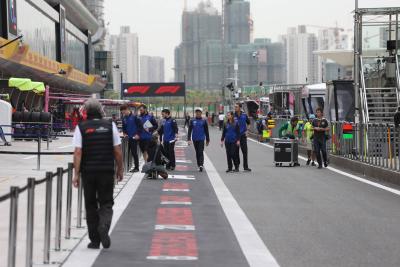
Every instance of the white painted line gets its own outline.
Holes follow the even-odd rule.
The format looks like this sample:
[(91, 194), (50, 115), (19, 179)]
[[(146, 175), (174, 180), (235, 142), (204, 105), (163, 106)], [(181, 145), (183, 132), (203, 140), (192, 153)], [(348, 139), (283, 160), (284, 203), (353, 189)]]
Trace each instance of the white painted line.
[(248, 262), (250, 267), (279, 267), (279, 265), (274, 257), (261, 239), (254, 227), (229, 190), (226, 186), (213, 164), (205, 153), (205, 164), (207, 167), (206, 171), (220, 203), (237, 239), (242, 250)]
[(194, 176), (178, 175), (169, 175), (168, 178), (169, 179), (185, 180), (195, 180), (195, 177)]
[(172, 201), (163, 201), (162, 200), (161, 205), (192, 205), (192, 202), (188, 202)]
[(166, 192), (188, 192), (191, 190), (187, 189), (164, 189), (161, 191)]
[(183, 261), (187, 261), (198, 260), (198, 257), (188, 256), (148, 256), (147, 259), (150, 260), (168, 260)]
[[(331, 171), (347, 177), (358, 181), (384, 190), (400, 196), (400, 190), (395, 189), (378, 183), (374, 182), (358, 176), (348, 173), (332, 167), (329, 167), (325, 169), (327, 169)], [(260, 143), (260, 144), (269, 148), (273, 148), (273, 146), (264, 143)], [(300, 159), (307, 161), (307, 158), (303, 157), (304, 156), (299, 156), (299, 160)], [(259, 142), (252, 139), (248, 139), (255, 143), (259, 143)]]
[(25, 160), (27, 160), (32, 159), (38, 157), (36, 156), (31, 156), (23, 158)]
[(57, 148), (61, 149), (68, 148), (74, 146), (72, 145), (68, 145), (59, 147)]
[(169, 230), (186, 231), (193, 231), (195, 230), (195, 226), (193, 225), (155, 225), (155, 230)]
[[(111, 233), (119, 219), (130, 202), (140, 184), (142, 180), (142, 173), (135, 173), (132, 177), (128, 182), (124, 188), (119, 194), (115, 201), (115, 204), (113, 208), (114, 212), (112, 224), (110, 229), (110, 233)], [(95, 250), (87, 249), (87, 244), (90, 242), (87, 235), (86, 237), (82, 239), (80, 243), (68, 258), (64, 264), (61, 265), (64, 267), (91, 267), (94, 263), (101, 251), (102, 250)]]
[(185, 163), (190, 164), (193, 162), (190, 160), (176, 160), (176, 163)]

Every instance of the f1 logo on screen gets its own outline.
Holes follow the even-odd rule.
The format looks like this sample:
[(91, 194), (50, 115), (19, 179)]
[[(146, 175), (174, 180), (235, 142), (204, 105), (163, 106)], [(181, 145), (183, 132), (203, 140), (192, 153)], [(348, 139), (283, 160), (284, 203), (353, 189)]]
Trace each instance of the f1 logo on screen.
[(146, 97), (169, 96), (185, 96), (185, 83), (123, 83), (124, 93), (124, 97)]

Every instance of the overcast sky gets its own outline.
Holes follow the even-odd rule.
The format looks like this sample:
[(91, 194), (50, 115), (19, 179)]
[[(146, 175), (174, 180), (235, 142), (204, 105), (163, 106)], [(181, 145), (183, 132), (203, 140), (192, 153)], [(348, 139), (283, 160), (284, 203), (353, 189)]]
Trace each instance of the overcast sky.
[[(121, 25), (131, 25), (131, 31), (138, 33), (140, 45), (140, 55), (161, 56), (166, 59), (166, 81), (173, 77), (174, 49), (180, 42), (181, 36), (180, 29), (182, 12), (185, 0), (105, 0), (105, 9), (106, 21), (112, 34), (117, 34)], [(249, 0), (251, 4), (251, 14), (255, 22), (254, 33), (254, 38), (269, 38), (276, 40), (278, 35), (285, 33), (288, 27), (295, 26), (302, 24), (310, 25), (335, 26), (337, 22), (340, 27), (349, 28), (353, 27), (351, 12), (354, 10), (354, 0)], [(400, 6), (400, 0), (360, 0), (360, 7)], [(190, 8), (195, 7), (201, 0), (187, 0)], [(216, 7), (221, 11), (221, 0), (212, 0)]]

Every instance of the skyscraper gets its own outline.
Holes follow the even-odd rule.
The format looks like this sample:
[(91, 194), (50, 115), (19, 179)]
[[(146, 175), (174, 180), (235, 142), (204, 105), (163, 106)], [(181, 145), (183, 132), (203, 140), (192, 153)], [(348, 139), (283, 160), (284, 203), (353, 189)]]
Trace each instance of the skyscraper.
[(316, 35), (311, 33), (307, 33), (305, 26), (299, 26), (298, 29), (294, 28), (289, 28), (287, 33), (284, 37), (286, 45), (286, 54), (287, 76), (287, 83), (291, 84), (318, 83), (318, 58), (313, 52), (317, 50), (318, 46)]
[[(215, 68), (215, 64), (221, 65), (221, 49), (222, 17), (209, 1), (200, 3), (196, 10), (192, 11), (184, 11), (182, 17), (182, 42), (175, 50), (175, 77), (177, 81), (183, 81), (185, 76), (188, 88), (199, 89), (216, 89), (221, 80), (211, 80), (210, 73), (213, 72), (209, 69)], [(219, 55), (218, 62), (211, 63), (209, 59), (214, 54)]]
[(186, 76), (186, 84), (189, 89), (220, 90), (226, 86), (235, 77), (235, 57), (238, 61), (238, 86), (257, 85), (261, 82), (266, 83), (284, 83), (286, 79), (284, 49), (283, 43), (273, 43), (268, 39), (257, 39), (252, 43), (250, 39), (252, 23), (250, 16), (250, 3), (243, 0), (225, 0), (225, 13), (226, 19), (225, 32), (228, 36), (222, 46), (222, 17), (212, 5), (210, 1), (202, 2), (194, 12), (184, 12), (182, 18), (182, 42), (175, 50), (175, 79), (182, 82)]
[(225, 0), (225, 41), (229, 44), (235, 46), (241, 44), (248, 44), (252, 41), (250, 40), (251, 33), (252, 21), (250, 15), (250, 3), (244, 0)]
[(122, 26), (120, 29), (120, 33), (116, 39), (115, 56), (117, 66), (118, 64), (121, 72), (122, 70), (124, 82), (139, 82), (139, 45), (138, 34), (130, 32), (130, 26)]
[(112, 50), (113, 58), (113, 66), (119, 66), (119, 68), (114, 68), (113, 78), (114, 89), (119, 92), (121, 83), (121, 72), (122, 74), (123, 82), (139, 82), (139, 45), (138, 34), (130, 32), (130, 26), (122, 26), (120, 29), (120, 34), (107, 36), (105, 43), (106, 49)]
[(165, 75), (164, 58), (160, 57), (142, 56), (140, 58), (140, 82), (164, 82), (165, 80)]

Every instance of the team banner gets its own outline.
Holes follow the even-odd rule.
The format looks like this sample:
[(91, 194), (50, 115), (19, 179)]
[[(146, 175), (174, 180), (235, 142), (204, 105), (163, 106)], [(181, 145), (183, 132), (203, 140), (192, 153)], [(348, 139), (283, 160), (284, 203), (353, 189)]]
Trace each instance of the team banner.
[(181, 97), (185, 96), (185, 83), (124, 83), (123, 86), (124, 97), (162, 97), (166, 96), (175, 97)]

